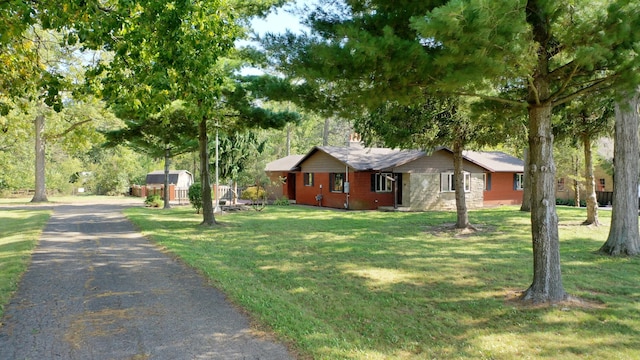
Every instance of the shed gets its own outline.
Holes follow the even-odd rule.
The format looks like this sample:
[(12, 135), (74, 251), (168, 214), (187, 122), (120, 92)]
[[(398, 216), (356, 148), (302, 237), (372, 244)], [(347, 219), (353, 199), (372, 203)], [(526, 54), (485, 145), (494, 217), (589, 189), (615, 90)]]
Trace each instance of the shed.
[[(190, 187), (193, 183), (193, 176), (189, 171), (185, 170), (169, 170), (169, 184), (174, 184), (178, 188), (186, 188)], [(165, 178), (165, 174), (164, 170), (159, 170), (148, 173), (146, 177), (146, 186), (155, 185), (160, 186), (164, 185)]]

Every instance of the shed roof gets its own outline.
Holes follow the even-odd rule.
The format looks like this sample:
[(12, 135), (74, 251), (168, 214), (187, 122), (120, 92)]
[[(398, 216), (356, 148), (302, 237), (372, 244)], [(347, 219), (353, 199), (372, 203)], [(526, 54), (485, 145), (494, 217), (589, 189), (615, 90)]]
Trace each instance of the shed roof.
[[(165, 175), (164, 170), (157, 170), (151, 172), (147, 174), (146, 179), (146, 184), (163, 184)], [(176, 184), (178, 183), (178, 179), (181, 174), (187, 174), (191, 178), (192, 176), (190, 172), (186, 170), (169, 170), (169, 183)]]

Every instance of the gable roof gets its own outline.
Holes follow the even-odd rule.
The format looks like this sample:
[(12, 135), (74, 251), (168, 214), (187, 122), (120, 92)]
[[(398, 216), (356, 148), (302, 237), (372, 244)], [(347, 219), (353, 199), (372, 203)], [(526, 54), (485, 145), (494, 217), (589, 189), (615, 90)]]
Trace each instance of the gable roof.
[(270, 172), (284, 172), (289, 171), (294, 168), (297, 163), (305, 156), (303, 155), (290, 155), (276, 160), (275, 160), (266, 164), (265, 171)]
[[(163, 184), (165, 177), (164, 170), (158, 170), (150, 172), (146, 176), (146, 184)], [(169, 170), (169, 183), (176, 184), (178, 183), (178, 180), (181, 174), (188, 174), (189, 179), (193, 178), (190, 172), (186, 170)]]
[(317, 152), (323, 152), (334, 158), (357, 171), (374, 171), (381, 170), (400, 165), (418, 158), (426, 154), (424, 151), (416, 150), (404, 150), (384, 148), (367, 148), (360, 146), (341, 147), (329, 146), (318, 146), (314, 148), (295, 164), (294, 169), (299, 170), (300, 164)]
[[(270, 162), (266, 167), (265, 171), (299, 171), (302, 163), (318, 152), (324, 153), (357, 171), (382, 171), (409, 163), (429, 154), (420, 150), (408, 150), (384, 148), (367, 148), (359, 145), (346, 147), (326, 146), (316, 146), (305, 155), (292, 155)], [(497, 151), (484, 152), (476, 151), (464, 151), (464, 159), (481, 167), (491, 172), (524, 172), (524, 162), (516, 157)], [(444, 150), (453, 153), (450, 149), (441, 146), (433, 151)]]
[(494, 151), (489, 152), (469, 151), (464, 151), (463, 156), (468, 160), (492, 172), (524, 172), (524, 162), (520, 159), (502, 152)]

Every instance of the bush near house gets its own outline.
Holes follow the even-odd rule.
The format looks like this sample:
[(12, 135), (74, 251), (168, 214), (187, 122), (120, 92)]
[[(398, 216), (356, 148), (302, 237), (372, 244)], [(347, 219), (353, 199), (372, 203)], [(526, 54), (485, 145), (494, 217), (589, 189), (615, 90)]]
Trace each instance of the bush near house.
[(145, 200), (145, 206), (150, 207), (161, 207), (164, 205), (164, 201), (162, 199), (160, 195), (149, 195)]
[(188, 193), (188, 197), (190, 202), (192, 206), (196, 211), (197, 214), (200, 214), (200, 210), (201, 210), (203, 206), (202, 193), (202, 187), (200, 183), (193, 183), (189, 188)]

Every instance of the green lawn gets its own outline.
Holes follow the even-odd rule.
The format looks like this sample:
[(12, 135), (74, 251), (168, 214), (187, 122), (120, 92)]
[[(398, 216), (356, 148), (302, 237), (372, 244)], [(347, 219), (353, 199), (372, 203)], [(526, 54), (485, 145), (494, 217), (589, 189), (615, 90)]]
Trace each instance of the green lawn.
[(2, 316), (4, 307), (9, 300), (12, 294), (16, 289), (21, 275), (25, 271), (31, 256), (31, 252), (40, 236), (41, 232), (50, 216), (51, 211), (33, 210), (0, 210), (0, 317)]
[(589, 302), (583, 307), (572, 304), (543, 308), (522, 307), (510, 300), (531, 283), (532, 266), (529, 215), (513, 207), (499, 208), (470, 212), (470, 220), (481, 230), (474, 234), (457, 234), (447, 226), (455, 221), (454, 213), (411, 213), (343, 212), (294, 207), (271, 207), (261, 212), (250, 211), (219, 216), (223, 226), (208, 230), (198, 226), (202, 217), (183, 207), (170, 210), (135, 208), (127, 210), (127, 214), (150, 238), (203, 272), (237, 304), (246, 309), (259, 324), (290, 343), (302, 358), (330, 359), (640, 359), (640, 286), (638, 282), (640, 258), (611, 259), (594, 253), (607, 237), (610, 212), (600, 210), (600, 218), (605, 225), (598, 228), (580, 226), (585, 209), (559, 208), (564, 284), (567, 291)]

